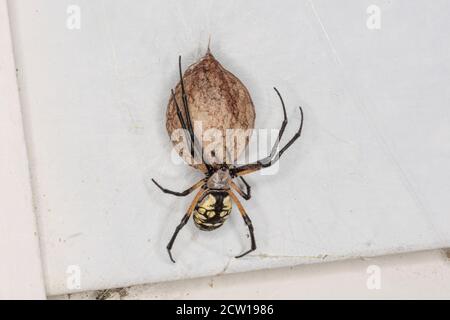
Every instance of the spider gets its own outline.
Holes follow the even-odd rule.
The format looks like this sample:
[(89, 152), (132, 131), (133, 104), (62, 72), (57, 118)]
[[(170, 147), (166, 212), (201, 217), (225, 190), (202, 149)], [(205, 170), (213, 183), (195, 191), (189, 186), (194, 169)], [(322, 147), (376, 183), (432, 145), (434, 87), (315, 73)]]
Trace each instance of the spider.
[[(303, 109), (299, 107), (301, 117), (299, 129), (283, 148), (278, 149), (279, 142), (283, 135), (286, 126), (288, 122), (285, 105), (281, 95), (278, 90), (274, 87), (276, 93), (280, 100), (284, 116), (277, 139), (274, 144), (269, 155), (264, 158), (251, 163), (239, 166), (225, 163), (217, 164), (210, 164), (202, 158), (205, 169), (204, 171), (205, 177), (189, 188), (181, 192), (174, 191), (164, 188), (156, 181), (152, 179), (156, 186), (165, 193), (181, 197), (186, 196), (199, 189), (167, 245), (167, 250), (171, 261), (175, 263), (171, 251), (176, 238), (181, 229), (186, 225), (192, 215), (195, 225), (203, 231), (211, 231), (221, 227), (230, 215), (234, 201), (250, 233), (251, 248), (234, 258), (240, 258), (248, 254), (256, 249), (256, 244), (252, 222), (233, 190), (246, 200), (251, 199), (251, 188), (243, 176), (270, 166), (280, 159), (281, 155), (301, 136), (303, 125)], [(180, 55), (178, 63), (181, 88), (182, 106), (184, 110), (184, 117), (177, 101), (173, 90), (170, 92), (175, 103), (177, 115), (182, 128), (190, 142), (190, 150), (192, 158), (194, 158), (194, 150), (199, 152), (199, 143), (194, 133), (190, 116), (187, 96), (185, 90), (182, 73), (181, 60)], [(241, 180), (245, 187), (245, 192), (234, 180)]]

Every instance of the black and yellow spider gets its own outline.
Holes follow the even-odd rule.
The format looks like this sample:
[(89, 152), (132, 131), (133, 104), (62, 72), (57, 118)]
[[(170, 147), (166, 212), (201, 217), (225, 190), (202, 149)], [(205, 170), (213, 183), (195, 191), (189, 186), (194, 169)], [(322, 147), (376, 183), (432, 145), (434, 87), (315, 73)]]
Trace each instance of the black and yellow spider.
[[(293, 137), (287, 142), (285, 146), (278, 151), (278, 145), (288, 122), (284, 102), (278, 90), (274, 88), (281, 102), (283, 110), (284, 118), (276, 141), (273, 146), (269, 155), (262, 159), (252, 163), (240, 166), (231, 165), (226, 163), (220, 164), (211, 164), (203, 160), (205, 171), (205, 177), (183, 192), (178, 192), (169, 190), (161, 186), (153, 178), (152, 180), (163, 192), (177, 196), (186, 196), (198, 189), (200, 189), (195, 196), (188, 209), (176, 229), (167, 246), (170, 259), (174, 262), (171, 252), (174, 242), (179, 232), (188, 221), (192, 214), (195, 225), (202, 230), (207, 231), (211, 231), (222, 226), (230, 214), (232, 207), (232, 201), (236, 204), (249, 230), (251, 239), (251, 248), (247, 251), (235, 257), (238, 258), (242, 257), (255, 250), (256, 245), (253, 226), (251, 220), (236, 195), (234, 194), (233, 189), (246, 200), (251, 199), (251, 188), (242, 176), (255, 172), (263, 168), (268, 167), (277, 161), (281, 156), (301, 135), (303, 124), (303, 112), (301, 107), (299, 107), (301, 118), (299, 129)], [(179, 70), (182, 95), (182, 102), (186, 118), (185, 120), (176, 99), (172, 89), (172, 98), (175, 103), (178, 118), (190, 141), (190, 148), (192, 159), (194, 158), (194, 147), (199, 153), (199, 146), (197, 138), (195, 137), (190, 116), (188, 102), (184, 86), (180, 58), (179, 63)], [(246, 190), (242, 190), (233, 180), (238, 178), (244, 183)]]

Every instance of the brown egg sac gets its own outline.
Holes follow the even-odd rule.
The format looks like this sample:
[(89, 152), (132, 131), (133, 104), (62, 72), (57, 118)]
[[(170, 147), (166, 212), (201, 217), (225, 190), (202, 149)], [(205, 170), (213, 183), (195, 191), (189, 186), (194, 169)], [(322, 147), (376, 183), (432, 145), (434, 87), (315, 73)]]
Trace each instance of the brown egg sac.
[[(255, 121), (255, 109), (248, 90), (239, 79), (221, 65), (208, 50), (205, 56), (187, 69), (183, 75), (183, 80), (189, 108), (190, 115), (197, 139), (201, 142), (205, 151), (203, 158), (211, 163), (229, 163), (236, 160), (245, 149), (251, 136)], [(167, 109), (167, 119), (166, 126), (169, 136), (181, 157), (192, 166), (190, 151), (186, 144), (186, 139), (184, 135), (176, 134), (172, 135), (175, 129), (181, 129), (181, 124), (177, 116), (177, 111), (175, 103), (171, 95)], [(186, 118), (183, 106), (180, 81), (175, 88), (175, 97), (185, 120)], [(201, 155), (194, 166), (199, 169), (204, 168), (201, 162)]]

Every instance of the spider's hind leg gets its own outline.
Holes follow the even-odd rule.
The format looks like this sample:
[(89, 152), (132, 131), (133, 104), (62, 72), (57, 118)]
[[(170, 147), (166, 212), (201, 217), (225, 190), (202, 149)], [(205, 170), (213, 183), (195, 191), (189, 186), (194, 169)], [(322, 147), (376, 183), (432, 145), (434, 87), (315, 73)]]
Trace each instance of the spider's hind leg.
[(201, 189), (194, 198), (192, 202), (182, 219), (178, 226), (176, 228), (167, 246), (168, 253), (170, 258), (173, 263), (175, 263), (175, 261), (173, 258), (171, 251), (172, 248), (176, 238), (180, 230), (185, 226), (189, 219), (198, 201), (203, 194), (205, 190)]
[(236, 204), (243, 218), (245, 223), (247, 226), (249, 230), (251, 241), (251, 248), (245, 252), (235, 257), (236, 258), (240, 258), (246, 255), (255, 250), (256, 250), (256, 243), (254, 234), (254, 230), (251, 219), (250, 218), (247, 214), (244, 208), (238, 199), (232, 191), (227, 192)]

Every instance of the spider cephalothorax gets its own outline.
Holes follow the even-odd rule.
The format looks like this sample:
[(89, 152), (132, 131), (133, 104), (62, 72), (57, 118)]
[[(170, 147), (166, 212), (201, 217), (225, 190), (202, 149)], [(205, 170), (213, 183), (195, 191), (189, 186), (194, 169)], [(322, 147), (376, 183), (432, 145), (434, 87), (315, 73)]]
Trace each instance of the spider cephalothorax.
[[(251, 198), (251, 188), (242, 176), (270, 166), (276, 162), (286, 149), (290, 147), (294, 141), (300, 137), (303, 124), (303, 112), (300, 106), (301, 120), (299, 128), (295, 135), (279, 151), (278, 146), (287, 124), (287, 117), (284, 102), (278, 90), (274, 88), (281, 102), (284, 118), (278, 136), (268, 156), (253, 163), (237, 166), (224, 163), (216, 165), (204, 158), (203, 150), (194, 134), (188, 101), (188, 95), (193, 92), (186, 92), (181, 67), (181, 56), (179, 62), (180, 83), (177, 87), (180, 95), (178, 100), (172, 89), (171, 103), (174, 105), (178, 124), (186, 131), (189, 144), (190, 155), (193, 160), (195, 152), (201, 155), (202, 161), (201, 165), (196, 167), (204, 172), (205, 177), (183, 192), (172, 191), (161, 186), (153, 178), (152, 180), (163, 192), (177, 196), (185, 196), (198, 189), (197, 193), (174, 233), (167, 246), (170, 259), (175, 262), (170, 251), (179, 232), (192, 215), (195, 225), (202, 230), (211, 231), (222, 226), (229, 216), (234, 202), (250, 232), (251, 248), (235, 258), (239, 258), (255, 250), (256, 246), (253, 227), (251, 220), (234, 192), (236, 192), (247, 201)], [(237, 100), (248, 92), (241, 82), (217, 63), (208, 50), (206, 62), (207, 66), (203, 66), (195, 79), (205, 82), (206, 89), (202, 88), (203, 99), (210, 92), (214, 96), (213, 103), (217, 105), (217, 101), (223, 97), (223, 104), (232, 101), (235, 105)], [(214, 74), (207, 74), (212, 64), (220, 74), (216, 77), (222, 82), (219, 89), (214, 87)], [(245, 186), (245, 191), (234, 181), (239, 179)], [(246, 99), (254, 108), (249, 95)], [(233, 86), (237, 87), (237, 90), (230, 90)], [(227, 88), (228, 92), (219, 93)], [(190, 68), (191, 76), (194, 71)], [(215, 123), (219, 120), (214, 118)]]

